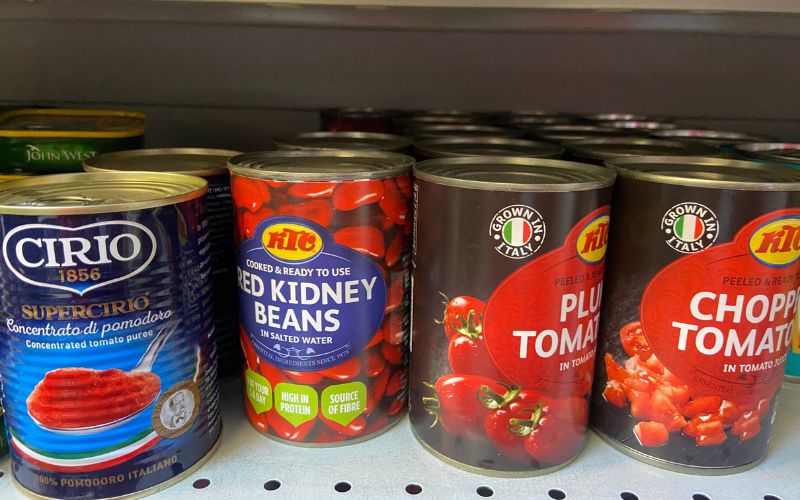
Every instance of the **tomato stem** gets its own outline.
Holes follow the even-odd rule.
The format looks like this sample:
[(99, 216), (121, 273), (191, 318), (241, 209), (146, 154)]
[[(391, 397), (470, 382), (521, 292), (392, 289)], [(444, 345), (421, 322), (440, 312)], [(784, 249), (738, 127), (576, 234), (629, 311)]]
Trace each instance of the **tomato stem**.
[(439, 292), (439, 294), (443, 299), (444, 310), (443, 313), (442, 318), (441, 320), (435, 319), (433, 320), (437, 324), (444, 324), (446, 320), (447, 312), (447, 307), (449, 302), (449, 298), (442, 292)]
[(473, 309), (470, 309), (467, 316), (465, 325), (464, 318), (460, 315), (456, 316), (452, 321), (452, 325), (454, 329), (458, 334), (468, 336), (470, 339), (475, 340), (479, 338), (482, 333), (482, 321), (483, 319), (481, 313), (477, 312)]
[(513, 418), (508, 420), (509, 426), (509, 430), (511, 433), (521, 437), (525, 437), (531, 434), (535, 430), (542, 415), (543, 407), (540, 403), (535, 410), (533, 410), (530, 419), (519, 419)]
[(441, 403), (434, 385), (427, 382), (422, 383), (433, 391), (433, 396), (422, 398), (423, 407), (425, 408), (426, 413), (435, 417), (433, 422), (430, 426), (430, 428), (435, 427), (437, 423), (439, 423), (441, 415)]
[(504, 384), (499, 384), (507, 391), (502, 395), (497, 392), (492, 390), (488, 385), (482, 385), (477, 394), (478, 399), (484, 407), (490, 410), (495, 410), (503, 407), (515, 399), (519, 395), (521, 388), (516, 386), (511, 386)]

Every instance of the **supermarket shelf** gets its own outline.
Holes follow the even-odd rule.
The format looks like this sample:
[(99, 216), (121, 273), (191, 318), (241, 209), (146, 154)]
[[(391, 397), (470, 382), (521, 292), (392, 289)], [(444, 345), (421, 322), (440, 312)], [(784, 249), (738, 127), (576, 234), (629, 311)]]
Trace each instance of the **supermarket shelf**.
[(56, 20), (60, 22), (95, 22), (118, 21), (133, 22), (222, 24), (367, 29), (395, 29), (441, 31), (513, 32), (644, 32), (717, 33), (780, 36), (800, 36), (800, 3), (793, 0), (613, 0), (502, 0), (489, 2), (477, 0), (295, 0), (123, 0), (112, 2), (101, 0), (7, 0), (0, 3), (0, 20)]
[[(358, 445), (328, 449), (297, 448), (273, 442), (260, 435), (245, 421), (240, 400), (239, 382), (223, 385), (224, 427), (221, 447), (206, 465), (192, 476), (151, 498), (202, 500), (260, 498), (312, 499), (327, 498), (397, 499), (414, 497), (405, 491), (408, 484), (421, 486), (420, 498), (455, 499), (482, 498), (477, 489), (496, 498), (563, 498), (549, 495), (550, 490), (560, 490), (569, 499), (620, 499), (623, 492), (634, 493), (640, 500), (659, 499), (691, 500), (696, 493), (713, 500), (727, 499), (746, 500), (798, 499), (796, 484), (792, 481), (800, 461), (800, 433), (796, 433), (796, 423), (800, 415), (800, 388), (787, 386), (783, 391), (771, 447), (766, 460), (755, 469), (725, 478), (693, 476), (669, 472), (642, 464), (612, 449), (595, 436), (591, 437), (588, 448), (573, 464), (549, 475), (522, 479), (502, 479), (471, 474), (451, 467), (439, 461), (422, 449), (412, 437), (407, 419), (384, 435)], [(0, 479), (0, 499), (9, 500), (23, 497), (14, 487), (9, 477), (8, 458), (0, 461), (0, 468), (5, 474)], [(342, 481), (352, 486), (347, 493), (339, 493), (333, 487)], [(267, 492), (265, 483), (279, 480), (280, 487)], [(200, 490), (192, 486), (200, 479), (208, 480), (208, 486)]]

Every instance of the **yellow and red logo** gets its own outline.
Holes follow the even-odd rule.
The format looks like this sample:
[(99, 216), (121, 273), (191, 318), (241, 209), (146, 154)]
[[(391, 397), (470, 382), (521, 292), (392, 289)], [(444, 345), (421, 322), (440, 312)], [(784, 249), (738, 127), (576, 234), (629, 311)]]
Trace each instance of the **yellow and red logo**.
[(609, 215), (602, 215), (589, 222), (580, 233), (577, 239), (576, 249), (579, 257), (586, 262), (592, 264), (602, 261), (605, 256), (607, 247), (609, 232), (609, 225), (610, 219)]
[(761, 262), (769, 266), (782, 267), (792, 264), (800, 257), (800, 217), (783, 217), (766, 223), (754, 232), (749, 241), (749, 248), (752, 255)]
[(262, 236), (262, 244), (267, 251), (277, 259), (288, 262), (297, 262), (306, 261), (317, 255), (322, 249), (322, 239), (320, 235), (311, 229), (302, 225), (289, 223), (278, 223), (270, 226), (265, 229)]

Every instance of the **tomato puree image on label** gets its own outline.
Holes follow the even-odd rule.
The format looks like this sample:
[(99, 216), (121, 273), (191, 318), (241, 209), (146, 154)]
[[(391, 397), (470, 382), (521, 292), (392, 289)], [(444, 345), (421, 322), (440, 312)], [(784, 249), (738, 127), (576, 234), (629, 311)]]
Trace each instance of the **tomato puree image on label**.
[(358, 151), (263, 152), (239, 156), (231, 160), (233, 198), (237, 219), (237, 244), (241, 342), (245, 356), (244, 376), (245, 382), (244, 404), (250, 421), (257, 430), (280, 441), (323, 446), (362, 440), (375, 435), (400, 420), (405, 410), (407, 393), (408, 292), (410, 285), (408, 273), (411, 236), (411, 187), (409, 169), (414, 160), (401, 154)]
[(79, 368), (65, 368), (48, 372), (28, 398), (27, 402), (29, 415), (40, 425), (54, 429), (76, 429), (93, 427), (118, 421), (142, 410), (153, 402), (160, 391), (161, 385), (158, 375), (146, 372), (128, 373), (115, 369), (107, 370), (98, 370)]
[[(592, 424), (615, 446), (655, 465), (690, 471), (700, 468), (729, 473), (756, 464), (766, 451), (795, 322), (800, 292), (800, 209), (785, 207), (797, 203), (800, 176), (794, 171), (749, 163), (714, 159), (632, 160), (612, 163), (620, 170), (614, 226), (609, 244), (609, 268), (601, 331)], [(642, 198), (660, 201), (634, 216), (631, 206)], [(704, 173), (713, 172), (717, 181), (707, 181)]]
[(559, 161), (501, 157), (426, 160), (415, 169), (416, 228), (414, 317), (410, 388), (412, 428), (419, 441), (434, 454), (455, 465), (476, 472), (505, 475), (533, 475), (567, 464), (579, 454), (587, 440), (589, 405), (603, 288), (604, 259), (610, 224), (609, 197), (614, 173), (592, 166)]

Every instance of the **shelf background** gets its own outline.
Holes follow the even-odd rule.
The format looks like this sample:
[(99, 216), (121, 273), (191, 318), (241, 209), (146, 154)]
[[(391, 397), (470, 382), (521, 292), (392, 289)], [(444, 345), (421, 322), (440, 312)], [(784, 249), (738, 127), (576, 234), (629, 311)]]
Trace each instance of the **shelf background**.
[[(182, 499), (203, 500), (263, 498), (308, 499), (334, 498), (383, 499), (429, 498), (434, 499), (481, 499), (476, 490), (483, 485), (490, 488), (495, 499), (517, 498), (548, 499), (551, 488), (563, 491), (567, 499), (620, 500), (622, 491), (634, 493), (641, 500), (692, 500), (692, 495), (700, 493), (712, 500), (784, 500), (798, 499), (797, 486), (793, 481), (800, 458), (800, 435), (796, 431), (796, 423), (800, 413), (800, 387), (786, 384), (782, 393), (771, 445), (765, 461), (750, 471), (726, 477), (695, 476), (676, 473), (645, 465), (614, 450), (593, 434), (587, 448), (573, 463), (556, 472), (541, 477), (506, 479), (481, 476), (456, 469), (433, 457), (415, 441), (406, 418), (387, 433), (360, 444), (337, 448), (315, 449), (294, 447), (269, 440), (254, 430), (246, 420), (241, 401), (240, 380), (222, 385), (223, 429), (221, 446), (205, 466), (185, 480), (153, 496), (154, 499)], [(11, 483), (8, 457), (0, 461), (0, 468), (5, 474), (0, 480), (0, 499), (9, 500), (25, 498)], [(333, 490), (337, 482), (349, 482), (353, 489), (344, 494)], [(423, 491), (415, 496), (404, 492), (408, 484), (419, 484)], [(281, 481), (278, 490), (265, 491), (264, 484), (271, 480)], [(205, 489), (195, 489), (192, 484), (199, 479), (207, 479), (211, 482)]]

